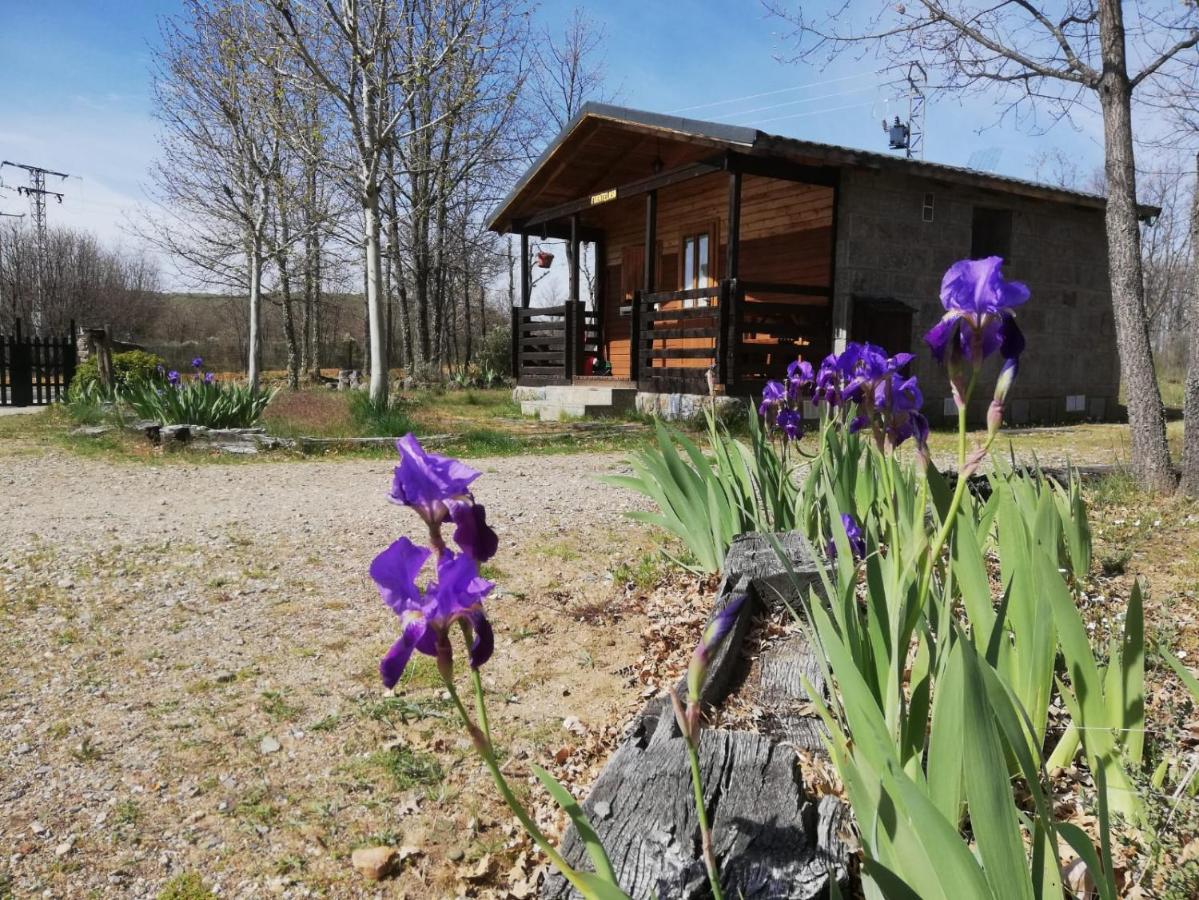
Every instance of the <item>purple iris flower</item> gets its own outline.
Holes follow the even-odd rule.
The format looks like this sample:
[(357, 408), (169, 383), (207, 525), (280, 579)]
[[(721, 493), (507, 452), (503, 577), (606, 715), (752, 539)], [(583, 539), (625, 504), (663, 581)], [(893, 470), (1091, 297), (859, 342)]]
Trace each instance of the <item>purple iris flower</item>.
[(198, 356), (191, 361), (192, 368), (196, 369), (200, 369), (203, 365), (203, 358)]
[(430, 524), (443, 522), (449, 511), (445, 501), (470, 498), (469, 487), (481, 473), (454, 459), (426, 452), (412, 433), (396, 441), (401, 460), (395, 468), (390, 498), (393, 502), (412, 507)]
[(814, 383), (814, 400), (818, 403), (823, 403), (832, 408), (840, 407), (844, 400), (841, 389), (843, 381), (838, 364), (838, 357), (830, 353), (823, 361), (816, 375)]
[(494, 557), (498, 549), (498, 535), (487, 525), (484, 505), (472, 502), (450, 501), (450, 516), (455, 525), (454, 540), (465, 553), (478, 562), (485, 562)]
[(204, 383), (209, 384), (213, 384), (215, 380), (215, 376), (213, 372), (209, 372), (204, 374), (203, 379)]
[(793, 441), (802, 438), (803, 432), (803, 422), (801, 414), (795, 410), (787, 408), (780, 411), (777, 416), (774, 426), (781, 431), (785, 439)]
[(383, 600), (400, 618), (402, 633), (379, 664), (383, 683), (390, 689), (397, 683), (414, 651), (435, 657), (443, 669), (453, 666), (448, 631), (455, 622), (464, 622), (471, 630), (470, 666), (477, 669), (489, 659), (494, 649), (493, 631), (482, 609), (482, 601), (495, 585), (479, 576), (475, 561), (464, 554), (442, 553), (437, 564), (437, 581), (428, 584), (423, 593), (416, 583), (416, 578), (431, 554), (430, 549), (419, 547), (403, 536), (376, 557), (370, 566), (370, 575), (377, 585)]
[(181, 381), (180, 373), (176, 370), (172, 370), (168, 372), (167, 377), (168, 382), (173, 385), (179, 385)]
[(780, 382), (771, 380), (767, 381), (763, 389), (762, 399), (758, 409), (760, 415), (765, 416), (773, 408), (783, 403), (786, 397), (786, 387)]
[(789, 364), (787, 371), (787, 397), (790, 402), (796, 403), (813, 397), (815, 386), (815, 373), (811, 363), (800, 358)]
[(1004, 280), (1001, 271), (1003, 259), (994, 255), (985, 259), (957, 261), (947, 270), (942, 282), (940, 298), (946, 314), (924, 337), (937, 361), (950, 366), (960, 359), (968, 360), (976, 369), (990, 355), (1006, 346), (1005, 359), (1015, 359), (1023, 348), (1023, 340), (1019, 335), (1011, 309), (1029, 300), (1030, 292), (1024, 283)]
[(451, 518), (455, 525), (454, 536), (460, 547), (477, 562), (483, 562), (493, 557), (498, 547), (498, 539), (493, 530), (487, 525), (484, 508), (474, 502), (470, 486), (480, 473), (457, 460), (425, 451), (412, 433), (396, 441), (401, 463), (395, 467), (390, 501), (413, 508), (427, 524), (436, 544), (440, 547), (440, 525)]
[[(865, 537), (859, 525), (852, 515), (842, 512), (840, 519), (854, 560), (862, 560), (866, 554), (866, 544)], [(826, 554), (830, 561), (835, 560), (837, 556), (836, 544), (835, 540), (830, 540), (826, 547)]]

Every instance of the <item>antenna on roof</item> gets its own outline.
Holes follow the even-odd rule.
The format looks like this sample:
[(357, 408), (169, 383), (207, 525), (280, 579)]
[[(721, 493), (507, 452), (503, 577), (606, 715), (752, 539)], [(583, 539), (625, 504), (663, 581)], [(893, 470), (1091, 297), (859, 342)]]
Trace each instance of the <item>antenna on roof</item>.
[(888, 136), (889, 148), (895, 150), (904, 150), (907, 158), (923, 158), (924, 153), (925, 87), (928, 78), (920, 62), (909, 62), (906, 75), (908, 108), (907, 122), (901, 121), (897, 114), (889, 124), (885, 117), (882, 121), (883, 130)]
[(994, 172), (997, 167), (1002, 151), (1000, 147), (990, 147), (973, 152), (968, 159), (966, 167), (977, 171)]

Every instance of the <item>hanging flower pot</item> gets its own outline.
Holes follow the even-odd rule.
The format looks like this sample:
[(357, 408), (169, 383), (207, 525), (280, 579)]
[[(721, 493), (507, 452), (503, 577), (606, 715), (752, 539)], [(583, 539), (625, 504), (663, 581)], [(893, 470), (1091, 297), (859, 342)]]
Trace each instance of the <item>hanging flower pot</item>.
[(536, 256), (536, 267), (543, 269), (550, 269), (555, 254), (545, 251), (537, 251)]

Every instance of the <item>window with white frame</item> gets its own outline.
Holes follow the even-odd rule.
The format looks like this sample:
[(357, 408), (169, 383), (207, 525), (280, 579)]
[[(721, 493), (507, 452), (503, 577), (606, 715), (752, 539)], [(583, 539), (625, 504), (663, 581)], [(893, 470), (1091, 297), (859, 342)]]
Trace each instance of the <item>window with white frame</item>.
[[(683, 235), (681, 240), (682, 272), (681, 290), (692, 290), (711, 286), (711, 233), (706, 231)], [(697, 305), (706, 306), (710, 304), (710, 300), (702, 297), (700, 300), (690, 299), (683, 301), (684, 308), (689, 308)]]

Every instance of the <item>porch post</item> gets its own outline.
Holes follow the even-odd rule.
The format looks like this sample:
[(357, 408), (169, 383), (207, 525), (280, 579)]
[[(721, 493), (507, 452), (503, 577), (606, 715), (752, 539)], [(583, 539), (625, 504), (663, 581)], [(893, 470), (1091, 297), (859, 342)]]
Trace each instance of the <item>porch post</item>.
[(606, 240), (602, 238), (594, 242), (596, 271), (595, 280), (595, 289), (593, 297), (593, 309), (595, 317), (595, 327), (597, 351), (597, 355), (607, 360), (607, 355), (604, 350), (606, 324), (605, 319), (605, 312), (607, 284)]
[(646, 195), (646, 213), (644, 259), (644, 292), (649, 293), (654, 292), (656, 281), (656, 236), (657, 214), (657, 190), (651, 190)]
[(513, 306), (510, 311), (511, 319), (511, 376), (519, 382), (520, 372), (520, 329), (521, 317), (520, 308)]
[(532, 283), (531, 277), (528, 233), (522, 229), (520, 233), (520, 254), (521, 260), (520, 264), (521, 280), (521, 304), (522, 308), (530, 307)]
[(570, 217), (570, 249), (569, 300), (579, 300), (580, 265), (579, 216), (575, 214)]
[(632, 299), (630, 331), (631, 335), (630, 346), (630, 380), (636, 384), (639, 379), (642, 349), (641, 344), (641, 290), (634, 290)]
[(729, 176), (728, 215), (728, 232), (726, 240), (726, 255), (725, 278), (734, 279), (739, 278), (739, 251), (741, 208), (742, 176), (741, 171), (732, 171)]

